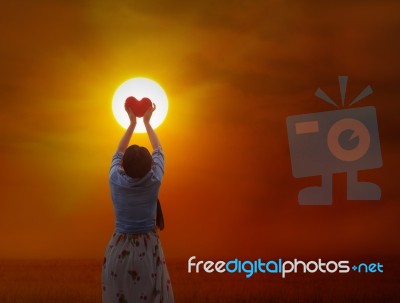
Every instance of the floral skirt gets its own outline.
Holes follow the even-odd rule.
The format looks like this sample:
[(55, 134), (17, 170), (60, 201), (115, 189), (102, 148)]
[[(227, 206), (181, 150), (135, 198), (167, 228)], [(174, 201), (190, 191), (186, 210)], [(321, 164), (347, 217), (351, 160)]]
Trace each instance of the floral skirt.
[(132, 234), (115, 232), (109, 242), (105, 254), (102, 271), (102, 303), (123, 303), (146, 302), (156, 303), (163, 302), (174, 302), (173, 291), (162, 248), (159, 237), (156, 231), (146, 232), (148, 233)]

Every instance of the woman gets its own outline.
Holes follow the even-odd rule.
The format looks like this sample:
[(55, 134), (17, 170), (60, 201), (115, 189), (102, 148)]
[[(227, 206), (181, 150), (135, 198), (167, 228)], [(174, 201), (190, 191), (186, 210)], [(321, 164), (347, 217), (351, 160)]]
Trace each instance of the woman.
[(130, 124), (122, 138), (113, 157), (109, 177), (110, 187), (116, 220), (115, 231), (110, 240), (105, 254), (102, 272), (102, 303), (165, 302), (174, 302), (173, 292), (163, 252), (158, 234), (156, 230), (156, 222), (157, 199), (164, 171), (164, 155), (159, 141), (155, 132), (150, 124), (150, 119), (155, 108), (155, 104), (145, 112), (143, 120), (153, 151), (151, 155), (145, 147), (134, 145), (127, 148), (136, 124), (136, 117), (130, 108), (126, 108), (130, 120)]

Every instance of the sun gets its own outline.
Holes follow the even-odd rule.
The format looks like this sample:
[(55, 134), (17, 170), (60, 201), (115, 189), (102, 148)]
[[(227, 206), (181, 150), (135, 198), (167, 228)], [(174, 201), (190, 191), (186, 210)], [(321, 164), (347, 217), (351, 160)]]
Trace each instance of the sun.
[[(132, 96), (139, 100), (145, 97), (149, 98), (156, 106), (156, 109), (153, 113), (150, 121), (152, 126), (154, 129), (161, 125), (167, 115), (168, 109), (168, 99), (166, 94), (162, 87), (156, 82), (150, 79), (141, 77), (137, 77), (128, 80), (124, 82), (119, 86), (114, 94), (112, 102), (112, 110), (115, 118), (120, 125), (126, 129), (129, 125), (129, 118), (124, 108), (125, 100), (130, 96)], [(145, 133), (146, 131), (142, 118), (137, 118), (137, 124), (134, 132)]]

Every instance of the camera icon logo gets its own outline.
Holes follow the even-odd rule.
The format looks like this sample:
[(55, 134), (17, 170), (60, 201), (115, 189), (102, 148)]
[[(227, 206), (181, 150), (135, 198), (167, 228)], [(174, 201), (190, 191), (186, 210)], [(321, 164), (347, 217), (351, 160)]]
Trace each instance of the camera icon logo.
[[(298, 202), (302, 205), (332, 205), (332, 177), (333, 173), (347, 172), (347, 200), (381, 200), (381, 191), (378, 185), (368, 182), (358, 182), (357, 171), (378, 168), (382, 166), (382, 160), (375, 106), (369, 106), (356, 108), (349, 108), (323, 112), (289, 116), (286, 120), (293, 176), (297, 178), (316, 176), (322, 176), (321, 186), (310, 187), (302, 189), (298, 195)], [(348, 76), (339, 76), (339, 80), (342, 103), (343, 107)], [(319, 87), (314, 95), (337, 107), (337, 104)], [(350, 106), (364, 98), (372, 93), (372, 88), (368, 85), (350, 104)]]

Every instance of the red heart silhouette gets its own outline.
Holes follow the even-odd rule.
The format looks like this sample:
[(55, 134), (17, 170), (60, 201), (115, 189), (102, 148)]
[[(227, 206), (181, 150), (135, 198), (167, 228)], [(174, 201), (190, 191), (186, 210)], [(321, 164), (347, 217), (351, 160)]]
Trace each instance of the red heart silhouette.
[(129, 107), (137, 117), (143, 117), (148, 108), (152, 107), (152, 103), (150, 99), (145, 97), (146, 98), (142, 98), (140, 101), (135, 98), (136, 97), (131, 96), (127, 98), (125, 102), (125, 108), (127, 108)]

